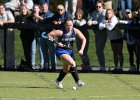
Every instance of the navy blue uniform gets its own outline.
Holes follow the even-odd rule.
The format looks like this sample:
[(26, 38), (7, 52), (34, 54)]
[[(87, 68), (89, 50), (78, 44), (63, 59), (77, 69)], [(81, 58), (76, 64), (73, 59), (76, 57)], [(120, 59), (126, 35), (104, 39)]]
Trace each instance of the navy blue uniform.
[[(60, 42), (68, 47), (73, 47), (73, 45), (76, 35), (74, 31), (74, 29), (72, 29), (70, 34), (68, 34), (66, 33), (66, 29), (65, 28), (61, 31), (63, 31), (63, 33), (61, 37), (58, 37), (58, 42)], [(65, 48), (66, 47), (61, 47), (57, 46), (55, 50), (56, 55), (60, 60), (60, 55), (65, 54), (69, 54), (73, 59), (73, 50)]]

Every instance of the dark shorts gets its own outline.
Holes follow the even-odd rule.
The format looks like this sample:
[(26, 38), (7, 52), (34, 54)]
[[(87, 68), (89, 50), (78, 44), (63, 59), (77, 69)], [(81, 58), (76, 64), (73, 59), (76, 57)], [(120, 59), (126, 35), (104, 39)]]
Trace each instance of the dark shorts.
[(123, 43), (123, 38), (119, 38), (121, 39), (110, 40), (111, 43)]
[(74, 57), (73, 52), (73, 50), (68, 49), (56, 48), (55, 51), (55, 53), (58, 58), (59, 59), (60, 59), (60, 55), (64, 54), (68, 54), (69, 55), (73, 58)]

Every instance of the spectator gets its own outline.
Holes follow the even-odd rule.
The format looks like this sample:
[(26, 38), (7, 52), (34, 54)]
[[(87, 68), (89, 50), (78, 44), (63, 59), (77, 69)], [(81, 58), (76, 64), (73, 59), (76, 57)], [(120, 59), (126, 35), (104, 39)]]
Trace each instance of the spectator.
[[(100, 66), (99, 71), (106, 71), (105, 65), (105, 61), (104, 50), (107, 39), (107, 34), (106, 30), (94, 30), (95, 38), (96, 53), (96, 54), (98, 58), (99, 66)], [(97, 1), (96, 4), (96, 10), (94, 11), (93, 12), (90, 19), (89, 19), (87, 24), (90, 26), (93, 25), (100, 23), (101, 21), (105, 16), (105, 14), (106, 10), (104, 9), (103, 8), (103, 4), (105, 4), (101, 1)]]
[[(129, 55), (129, 59), (130, 67), (129, 71), (137, 71), (136, 66), (136, 64), (134, 64), (134, 56), (136, 53), (136, 37), (135, 39), (132, 35), (133, 33), (131, 32), (135, 30), (130, 29), (126, 31), (125, 32), (125, 39), (127, 44), (127, 48)], [(127, 9), (125, 11), (125, 16), (124, 20), (127, 21), (128, 25), (129, 24), (132, 22), (132, 18), (133, 18), (131, 10)]]
[(77, 0), (77, 9), (82, 9), (83, 11), (82, 7), (83, 9), (83, 0)]
[(47, 3), (49, 7), (50, 3), (50, 0), (39, 0), (39, 4), (46, 3)]
[(7, 2), (4, 4), (7, 10), (10, 10), (13, 14), (15, 16), (19, 13), (20, 3), (20, 1), (18, 0), (9, 0), (11, 1)]
[(66, 50), (63, 46), (65, 45), (68, 46), (68, 47), (73, 45), (74, 40), (75, 36), (78, 36), (82, 42), (80, 50), (78, 51), (79, 55), (83, 55), (84, 48), (86, 43), (86, 40), (84, 36), (80, 31), (80, 30), (77, 29), (73, 27), (73, 24), (72, 19), (68, 18), (69, 19), (66, 19), (65, 23), (65, 27), (61, 30), (57, 30), (51, 31), (48, 35), (50, 39), (53, 39), (55, 36), (58, 37), (58, 41), (59, 43), (55, 50), (55, 52), (58, 58), (62, 60), (63, 64), (63, 68), (60, 73), (57, 79), (56, 78), (56, 82), (57, 84), (59, 89), (62, 89), (63, 88), (62, 81), (68, 72), (70, 71), (73, 77), (73, 78), (78, 86), (83, 86), (84, 84), (79, 78), (79, 76), (76, 68), (76, 64), (73, 58), (73, 50), (67, 49)]
[(34, 5), (35, 4), (39, 4), (37, 5), (41, 4), (38, 2), (41, 0), (33, 0)]
[[(137, 58), (136, 56), (137, 67), (137, 71), (139, 71), (140, 59), (140, 51), (139, 53), (140, 49), (140, 33), (139, 35), (140, 31), (139, 29), (136, 29), (134, 32), (133, 30), (131, 36), (135, 38), (136, 38), (136, 52)], [(134, 14), (134, 17), (131, 24), (135, 27), (139, 26), (140, 22), (140, 7), (138, 7), (137, 12), (137, 14)]]
[[(38, 45), (39, 54), (40, 60), (40, 69), (43, 69), (44, 67), (44, 60), (42, 50), (40, 39), (41, 39), (40, 32), (39, 30), (34, 30), (34, 39), (32, 43), (32, 54), (31, 58), (32, 62), (31, 60), (32, 66), (32, 68), (35, 69), (35, 65), (36, 61), (35, 59), (36, 51), (36, 45)], [(44, 20), (43, 19), (40, 15), (40, 6), (36, 4), (35, 4), (33, 8), (33, 15), (32, 13), (33, 18), (33, 22), (36, 24), (38, 24), (40, 20)]]
[[(41, 45), (43, 53), (44, 61), (44, 69), (43, 67), (42, 71), (50, 71), (50, 61), (51, 63), (51, 70), (54, 71), (55, 71), (56, 67), (56, 64), (54, 50), (54, 44), (48, 40), (47, 40), (43, 38), (41, 38)], [(45, 20), (46, 20), (52, 17), (53, 15), (53, 13), (49, 10), (48, 5), (47, 3), (42, 3), (44, 4), (41, 4), (42, 13), (41, 14), (41, 18), (42, 16), (44, 20), (42, 22)], [(48, 33), (52, 30), (46, 30), (45, 29), (46, 33)], [(47, 21), (46, 23), (48, 23)]]
[(34, 6), (33, 0), (20, 0), (21, 5), (22, 5), (26, 4), (28, 9), (31, 10), (33, 9), (33, 4)]
[(137, 11), (137, 9), (140, 5), (140, 0), (132, 0), (132, 11)]
[(63, 5), (61, 4), (57, 6), (57, 11), (53, 17), (52, 16), (52, 20), (51, 18), (53, 24), (56, 25), (63, 25), (65, 20), (65, 19), (70, 18), (72, 18), (72, 15), (70, 13), (66, 12)]
[(114, 14), (114, 11), (111, 9), (107, 9), (106, 14), (107, 15), (103, 18), (102, 22), (99, 23), (99, 28), (100, 30), (105, 29), (107, 30), (108, 36), (110, 40), (111, 44), (111, 46), (113, 53), (114, 62), (115, 66), (114, 71), (123, 71), (122, 66), (123, 68), (123, 52), (122, 54), (123, 46), (123, 39), (122, 34), (119, 30), (115, 29), (114, 28), (117, 23), (118, 23), (118, 19), (117, 18)]
[(113, 0), (112, 5), (112, 9), (114, 10), (114, 14), (120, 19), (124, 18), (123, 17), (120, 6), (120, 0)]
[[(121, 7), (122, 14), (124, 14), (126, 9), (129, 9), (132, 10), (132, 0), (120, 0), (120, 7)], [(124, 16), (124, 15), (123, 15)]]
[(65, 8), (66, 12), (68, 12), (72, 14), (72, 18), (75, 18), (75, 14), (77, 6), (77, 0), (64, 0), (65, 4)]
[[(22, 43), (24, 54), (26, 62), (25, 60), (23, 64), (22, 59), (21, 62), (21, 66), (19, 66), (24, 68), (22, 69), (22, 68), (20, 69), (19, 67), (19, 71), (20, 70), (24, 70), (25, 67), (25, 70), (29, 70), (27, 69), (31, 70), (32, 69), (31, 60), (31, 46), (34, 38), (33, 31), (32, 29), (20, 29), (20, 36)], [(30, 15), (29, 10), (26, 5), (22, 4), (24, 5), (21, 5), (20, 10), (20, 16), (19, 14), (16, 18), (16, 22), (21, 23), (29, 23), (33, 22), (31, 14)]]
[(83, 1), (82, 5), (83, 3), (83, 7), (84, 17), (87, 18), (88, 18), (88, 14), (91, 16), (92, 13), (96, 8), (95, 4), (96, 6), (96, 1), (99, 1), (97, 0), (81, 0)]
[[(4, 67), (7, 69), (15, 69), (15, 63), (14, 48), (14, 33), (13, 29), (7, 29), (7, 34), (5, 42), (6, 40), (6, 45), (4, 42), (4, 36), (5, 34), (3, 29), (0, 29), (0, 44), (3, 55), (3, 58), (5, 54), (3, 53), (6, 53), (6, 65)], [(0, 26), (2, 26), (8, 23), (13, 23), (15, 22), (15, 18), (14, 17), (10, 11), (6, 11), (4, 5), (0, 4)], [(6, 48), (4, 48), (4, 43), (6, 46)], [(6, 49), (6, 51), (3, 50)]]
[(26, 4), (29, 10), (32, 10), (33, 8), (33, 4), (34, 6), (33, 0), (10, 0), (10, 1), (5, 3), (4, 6), (5, 4), (6, 9), (10, 10), (14, 15), (15, 16), (19, 15), (19, 10), (21, 5), (25, 5)]
[[(104, 4), (104, 8), (107, 9), (112, 9), (112, 0), (103, 0)], [(114, 1), (113, 0), (113, 2), (114, 2)]]
[[(90, 62), (87, 52), (88, 54), (89, 42), (89, 33), (85, 26), (86, 25), (86, 21), (87, 20), (83, 19), (83, 14), (84, 14), (82, 10), (83, 9), (77, 9), (75, 16), (76, 16), (75, 20), (73, 20), (73, 22), (75, 26), (76, 27), (82, 32), (85, 37), (87, 41), (86, 40), (86, 44), (83, 54), (82, 58), (81, 56), (82, 61), (82, 65), (81, 66), (83, 71), (90, 70), (91, 70), (90, 63)], [(81, 42), (79, 38), (76, 38), (76, 45), (78, 50), (80, 50), (81, 44)]]
[(112, 4), (112, 8), (114, 11), (115, 16), (118, 12), (119, 6), (119, 1), (121, 0), (113, 0)]
[(57, 6), (60, 4), (64, 4), (64, 0), (50, 0), (50, 8), (52, 12), (56, 12), (57, 10)]

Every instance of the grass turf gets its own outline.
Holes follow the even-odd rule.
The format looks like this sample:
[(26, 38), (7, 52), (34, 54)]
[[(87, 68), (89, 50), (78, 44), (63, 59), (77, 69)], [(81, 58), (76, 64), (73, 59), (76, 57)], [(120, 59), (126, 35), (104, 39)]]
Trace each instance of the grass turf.
[(139, 100), (140, 96), (140, 79), (139, 75), (125, 74), (115, 74), (87, 73), (79, 73), (81, 79), (85, 82), (85, 86), (81, 87), (78, 87), (76, 91), (72, 90), (72, 86), (76, 85), (74, 82), (70, 73), (65, 77), (63, 81), (64, 89), (57, 89), (56, 85), (54, 81), (58, 75), (58, 73), (54, 73), (26, 72), (11, 72), (1, 71), (0, 74), (0, 100)]

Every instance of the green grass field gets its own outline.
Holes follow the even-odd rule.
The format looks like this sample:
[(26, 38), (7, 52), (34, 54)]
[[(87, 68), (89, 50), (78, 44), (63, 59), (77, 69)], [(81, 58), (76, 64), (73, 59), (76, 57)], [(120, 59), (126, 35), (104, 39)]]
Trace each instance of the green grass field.
[(58, 89), (54, 81), (58, 75), (58, 73), (50, 73), (30, 72), (2, 72), (1, 70), (0, 75), (0, 100), (139, 100), (140, 96), (140, 79), (139, 75), (125, 74), (115, 74), (87, 73), (79, 73), (81, 79), (85, 82), (85, 86), (81, 87), (78, 87), (77, 90), (72, 90), (72, 86), (76, 85), (74, 82), (70, 73), (64, 78), (63, 83), (64, 89)]

